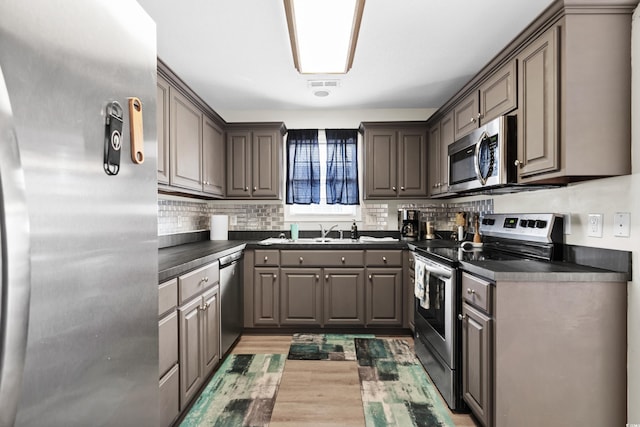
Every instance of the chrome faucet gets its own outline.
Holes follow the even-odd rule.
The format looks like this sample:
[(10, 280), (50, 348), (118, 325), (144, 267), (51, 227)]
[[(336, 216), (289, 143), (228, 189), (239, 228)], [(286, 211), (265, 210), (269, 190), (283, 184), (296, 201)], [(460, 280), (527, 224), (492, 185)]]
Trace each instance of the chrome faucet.
[(336, 224), (332, 226), (327, 230), (325, 231), (323, 224), (319, 224), (321, 229), (321, 239), (326, 239), (328, 234), (335, 228), (339, 225), (337, 224)]

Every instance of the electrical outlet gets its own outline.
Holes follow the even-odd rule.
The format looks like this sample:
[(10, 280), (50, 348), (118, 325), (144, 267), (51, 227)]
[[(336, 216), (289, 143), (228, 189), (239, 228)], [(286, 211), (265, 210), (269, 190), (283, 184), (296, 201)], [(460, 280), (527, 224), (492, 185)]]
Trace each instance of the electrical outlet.
[(614, 214), (614, 236), (619, 237), (630, 237), (630, 212), (618, 212)]
[(601, 238), (603, 234), (603, 214), (588, 214), (588, 221), (587, 225), (588, 229), (587, 235), (590, 237), (597, 237)]
[(563, 215), (564, 235), (570, 235), (572, 231), (571, 228), (571, 213), (567, 212), (564, 212)]

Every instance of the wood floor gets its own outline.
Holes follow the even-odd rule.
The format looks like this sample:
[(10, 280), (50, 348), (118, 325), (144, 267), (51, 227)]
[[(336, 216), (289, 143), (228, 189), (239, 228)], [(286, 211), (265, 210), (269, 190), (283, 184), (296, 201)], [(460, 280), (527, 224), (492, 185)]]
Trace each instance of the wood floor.
[[(269, 427), (312, 427), (364, 427), (365, 424), (356, 362), (346, 361), (305, 361), (287, 360)], [(238, 354), (288, 354), (292, 335), (243, 335), (232, 352)], [(457, 427), (478, 427), (470, 415), (450, 413), (452, 419)], [(402, 338), (412, 343), (411, 336)]]

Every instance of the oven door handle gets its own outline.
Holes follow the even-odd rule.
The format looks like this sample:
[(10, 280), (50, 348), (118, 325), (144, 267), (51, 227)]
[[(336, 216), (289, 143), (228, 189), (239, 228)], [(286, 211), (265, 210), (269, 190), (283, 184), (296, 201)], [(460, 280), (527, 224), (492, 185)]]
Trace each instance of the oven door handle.
[(430, 272), (429, 273), (435, 276), (443, 277), (447, 278), (451, 278), (452, 274), (449, 270), (435, 267), (429, 265), (425, 265), (425, 270)]

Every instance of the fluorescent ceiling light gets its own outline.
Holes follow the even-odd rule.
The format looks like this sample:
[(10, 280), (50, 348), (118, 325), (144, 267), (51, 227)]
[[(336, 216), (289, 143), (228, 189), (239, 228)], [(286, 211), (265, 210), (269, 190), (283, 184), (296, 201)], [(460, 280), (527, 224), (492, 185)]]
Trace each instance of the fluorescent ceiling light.
[(295, 67), (301, 73), (307, 74), (344, 73), (348, 72), (352, 65), (365, 0), (284, 0), (288, 26)]

